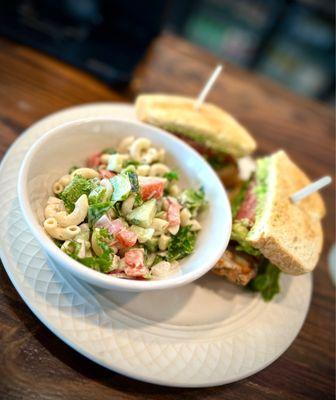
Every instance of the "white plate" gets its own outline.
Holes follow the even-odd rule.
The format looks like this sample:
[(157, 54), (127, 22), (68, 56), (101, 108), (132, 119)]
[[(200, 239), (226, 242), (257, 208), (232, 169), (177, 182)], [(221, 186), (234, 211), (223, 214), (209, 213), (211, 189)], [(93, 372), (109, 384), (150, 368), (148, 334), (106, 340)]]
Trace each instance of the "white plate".
[(132, 106), (106, 103), (76, 107), (53, 114), (32, 126), (11, 147), (2, 163), (0, 171), (0, 231), (1, 257), (7, 273), (20, 295), (38, 318), (62, 340), (88, 358), (112, 370), (143, 381), (172, 386), (189, 387), (215, 386), (235, 381), (249, 376), (266, 367), (280, 356), (294, 340), (303, 323), (309, 307), (312, 289), (312, 280), (310, 274), (294, 278), (282, 274), (281, 281), (282, 292), (270, 303), (264, 303), (258, 296), (239, 289), (209, 274), (194, 283), (173, 290), (138, 294), (103, 290), (76, 280), (70, 275), (55, 269), (47, 261), (24, 221), (17, 200), (16, 186), (19, 166), (24, 154), (32, 143), (46, 131), (62, 123), (86, 117), (112, 117), (131, 120), (135, 118)]

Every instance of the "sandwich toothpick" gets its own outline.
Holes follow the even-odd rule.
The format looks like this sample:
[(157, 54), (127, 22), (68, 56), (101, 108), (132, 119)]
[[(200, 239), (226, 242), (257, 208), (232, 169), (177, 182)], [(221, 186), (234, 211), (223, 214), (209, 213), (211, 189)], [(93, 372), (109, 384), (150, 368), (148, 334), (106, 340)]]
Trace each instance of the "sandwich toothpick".
[(322, 188), (330, 184), (332, 180), (330, 176), (325, 176), (314, 182), (306, 186), (302, 189), (298, 191), (291, 196), (290, 197), (293, 203), (296, 203), (315, 192), (316, 192)]
[(212, 87), (217, 79), (223, 68), (223, 66), (221, 65), (217, 65), (217, 66), (211, 75), (203, 88), (194, 104), (194, 108), (198, 111), (205, 100)]

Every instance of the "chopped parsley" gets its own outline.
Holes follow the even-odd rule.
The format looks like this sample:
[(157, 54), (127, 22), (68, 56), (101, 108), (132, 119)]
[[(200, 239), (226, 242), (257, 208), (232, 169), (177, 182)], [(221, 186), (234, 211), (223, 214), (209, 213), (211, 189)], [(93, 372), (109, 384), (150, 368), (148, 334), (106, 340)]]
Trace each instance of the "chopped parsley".
[(91, 191), (88, 197), (88, 200), (90, 205), (93, 204), (101, 203), (103, 200), (105, 196), (106, 192), (106, 188), (102, 186), (97, 186)]
[(113, 203), (111, 202), (105, 202), (103, 203), (99, 203), (90, 205), (88, 211), (88, 223), (90, 228), (105, 214), (113, 207)]
[(177, 234), (173, 236), (169, 243), (167, 257), (168, 261), (173, 261), (181, 259), (190, 254), (194, 251), (196, 240), (196, 233), (191, 231), (189, 226), (184, 226), (186, 227), (181, 227)]
[(94, 188), (96, 184), (90, 180), (86, 179), (79, 175), (75, 175), (71, 181), (59, 195), (59, 198), (63, 201), (66, 208), (68, 212), (72, 212), (74, 208), (76, 202), (81, 195), (85, 194), (88, 196), (89, 194)]
[(176, 180), (174, 181), (178, 181), (179, 179), (179, 172), (176, 170), (172, 170), (170, 171), (165, 173), (163, 176), (165, 178), (169, 181), (171, 181), (169, 182)]

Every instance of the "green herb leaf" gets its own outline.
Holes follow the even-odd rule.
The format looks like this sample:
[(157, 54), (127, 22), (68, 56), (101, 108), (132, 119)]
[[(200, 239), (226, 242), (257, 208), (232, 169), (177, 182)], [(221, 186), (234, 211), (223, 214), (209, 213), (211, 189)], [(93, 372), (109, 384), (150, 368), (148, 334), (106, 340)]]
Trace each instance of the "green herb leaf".
[(65, 188), (60, 194), (59, 197), (63, 201), (68, 212), (72, 212), (74, 208), (75, 203), (81, 195), (85, 194), (88, 195), (94, 189), (95, 185), (91, 180), (88, 180), (79, 175), (75, 175), (72, 180)]
[(62, 252), (63, 251), (68, 255), (74, 258), (75, 256), (76, 258), (81, 248), (81, 244), (75, 240), (71, 240), (67, 245), (62, 248)]
[(172, 261), (181, 259), (190, 254), (194, 251), (196, 240), (196, 233), (191, 231), (189, 226), (184, 226), (186, 227), (181, 227), (177, 234), (173, 236), (169, 243), (168, 248), (168, 253), (167, 255), (168, 261)]
[(90, 205), (88, 211), (88, 223), (90, 228), (92, 228), (92, 227), (96, 221), (97, 221), (113, 207), (113, 203), (111, 202), (106, 202), (104, 203), (99, 203)]
[(117, 151), (113, 148), (111, 147), (107, 147), (109, 148), (106, 148), (102, 150), (102, 154), (115, 154), (116, 152)]
[(172, 181), (177, 180), (175, 181), (179, 180), (179, 172), (176, 170), (172, 170), (168, 172), (163, 175), (163, 177), (167, 179), (167, 180), (171, 182)]
[(103, 273), (107, 273), (111, 271), (112, 260), (110, 254), (104, 252), (101, 256), (89, 257), (83, 258), (77, 260), (86, 266), (97, 271), (99, 271)]
[(262, 296), (265, 301), (270, 301), (276, 294), (280, 292), (279, 279), (280, 274), (280, 270), (266, 259), (263, 259), (258, 269), (258, 274), (249, 284), (249, 288), (254, 291), (260, 292)]
[(140, 162), (134, 160), (130, 160), (126, 162), (125, 167), (132, 166), (136, 167), (140, 165)]
[(88, 200), (90, 205), (93, 204), (101, 203), (103, 200), (106, 193), (106, 188), (102, 186), (97, 186), (97, 187), (93, 189), (90, 193), (88, 197)]

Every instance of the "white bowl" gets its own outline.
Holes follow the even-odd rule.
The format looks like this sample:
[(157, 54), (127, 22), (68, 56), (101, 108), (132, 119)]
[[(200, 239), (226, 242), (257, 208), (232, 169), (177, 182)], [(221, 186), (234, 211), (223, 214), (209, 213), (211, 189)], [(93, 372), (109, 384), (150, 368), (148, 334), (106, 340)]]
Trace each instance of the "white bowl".
[[(203, 275), (213, 267), (226, 248), (229, 240), (231, 229), (231, 210), (226, 193), (219, 179), (212, 169), (196, 151), (179, 139), (159, 129), (143, 124), (105, 118), (81, 120), (64, 124), (47, 132), (30, 148), (23, 161), (19, 172), (18, 189), (19, 201), (23, 215), (33, 234), (49, 257), (60, 267), (68, 271), (77, 277), (90, 283), (104, 288), (131, 291), (140, 291), (171, 288), (191, 282)], [(194, 253), (180, 261), (180, 273), (162, 280), (142, 281), (121, 279), (92, 270), (77, 262), (60, 250), (43, 229), (44, 211), (47, 199), (52, 193), (51, 188), (54, 181), (67, 172), (72, 165), (84, 166), (87, 156), (106, 147), (110, 147), (118, 144), (123, 137), (132, 135), (138, 137), (148, 137), (156, 146), (165, 148), (167, 155), (167, 163), (181, 172), (181, 185), (194, 187), (203, 186), (209, 205), (201, 216), (202, 229), (198, 236)]]

